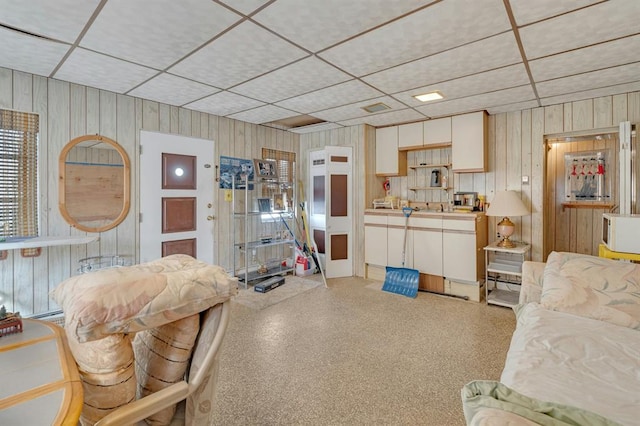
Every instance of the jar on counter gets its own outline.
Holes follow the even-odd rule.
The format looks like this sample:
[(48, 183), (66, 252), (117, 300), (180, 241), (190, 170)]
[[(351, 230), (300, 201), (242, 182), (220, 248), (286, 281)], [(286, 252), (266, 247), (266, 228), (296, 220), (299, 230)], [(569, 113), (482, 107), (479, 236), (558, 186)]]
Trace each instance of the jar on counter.
[(485, 209), (485, 196), (483, 195), (479, 195), (478, 197), (479, 201), (479, 205), (478, 207), (479, 211), (484, 211)]

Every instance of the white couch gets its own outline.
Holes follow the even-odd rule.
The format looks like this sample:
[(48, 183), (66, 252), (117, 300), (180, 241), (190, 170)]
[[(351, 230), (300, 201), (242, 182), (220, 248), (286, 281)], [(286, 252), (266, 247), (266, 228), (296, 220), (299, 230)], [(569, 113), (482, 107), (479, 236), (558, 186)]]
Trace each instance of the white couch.
[(538, 424), (561, 425), (640, 425), (640, 265), (572, 253), (554, 253), (547, 258), (547, 263), (527, 262), (523, 265), (523, 280), (519, 304), (516, 308), (517, 324), (506, 359), (500, 382), (478, 381), (469, 384), (462, 389), (463, 408), (468, 425), (533, 425)]

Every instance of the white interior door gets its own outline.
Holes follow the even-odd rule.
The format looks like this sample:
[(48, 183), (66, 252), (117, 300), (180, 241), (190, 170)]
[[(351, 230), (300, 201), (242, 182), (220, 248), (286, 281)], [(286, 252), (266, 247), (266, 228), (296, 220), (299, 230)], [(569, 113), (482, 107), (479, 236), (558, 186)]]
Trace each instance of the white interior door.
[(324, 148), (326, 169), (325, 182), (326, 193), (325, 256), (326, 277), (330, 278), (353, 276), (353, 218), (352, 147), (346, 147), (328, 146)]
[(210, 140), (145, 131), (141, 131), (140, 140), (141, 149), (140, 162), (140, 261), (144, 262), (153, 260), (169, 254), (180, 253), (191, 254), (200, 260), (214, 264), (214, 227), (213, 220), (215, 216), (214, 191), (214, 142)]

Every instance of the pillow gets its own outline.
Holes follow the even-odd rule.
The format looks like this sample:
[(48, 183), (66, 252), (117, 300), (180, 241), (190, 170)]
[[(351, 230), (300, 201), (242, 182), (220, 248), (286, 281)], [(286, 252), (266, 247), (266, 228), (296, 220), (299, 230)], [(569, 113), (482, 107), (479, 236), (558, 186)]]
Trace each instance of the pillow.
[[(84, 343), (78, 342), (73, 334), (68, 334), (68, 343), (77, 365), (83, 388), (83, 406), (80, 419), (81, 425), (92, 425), (118, 407), (128, 404), (136, 398), (136, 380), (134, 368), (134, 356), (130, 339), (122, 334), (114, 334), (103, 339)], [(65, 329), (74, 327), (67, 321)]]
[(612, 323), (618, 325), (640, 330), (640, 265), (580, 254), (552, 252), (549, 256), (545, 267), (542, 294), (540, 304), (545, 308)]
[[(195, 314), (177, 321), (155, 328), (137, 333), (133, 343), (133, 348), (135, 356), (135, 369), (138, 386), (137, 395), (138, 399), (163, 389), (184, 379), (199, 329), (200, 325), (200, 314)], [(169, 425), (176, 409), (176, 404), (154, 414), (146, 419), (147, 424), (154, 425)]]
[(51, 292), (51, 297), (62, 307), (67, 321), (75, 324), (75, 328), (67, 331), (75, 334), (79, 342), (84, 342), (99, 339), (114, 333), (131, 333), (163, 325), (200, 312), (212, 306), (230, 299), (238, 290), (237, 278), (229, 276), (222, 267), (210, 265), (186, 255), (172, 255), (164, 258), (143, 264), (126, 267), (105, 269), (72, 277), (63, 282)]

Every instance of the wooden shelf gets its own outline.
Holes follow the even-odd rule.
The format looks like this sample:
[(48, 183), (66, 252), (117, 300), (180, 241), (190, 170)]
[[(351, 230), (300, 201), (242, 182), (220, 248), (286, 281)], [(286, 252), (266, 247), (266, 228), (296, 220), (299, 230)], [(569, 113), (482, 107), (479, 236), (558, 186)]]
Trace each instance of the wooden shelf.
[(562, 203), (562, 210), (564, 211), (565, 208), (579, 208), (600, 209), (610, 209), (615, 205), (612, 203), (592, 202), (580, 201), (575, 202), (570, 202)]
[(438, 168), (442, 167), (447, 168), (451, 167), (451, 163), (443, 163), (441, 164), (425, 164), (413, 165), (407, 166), (411, 169), (430, 168)]

